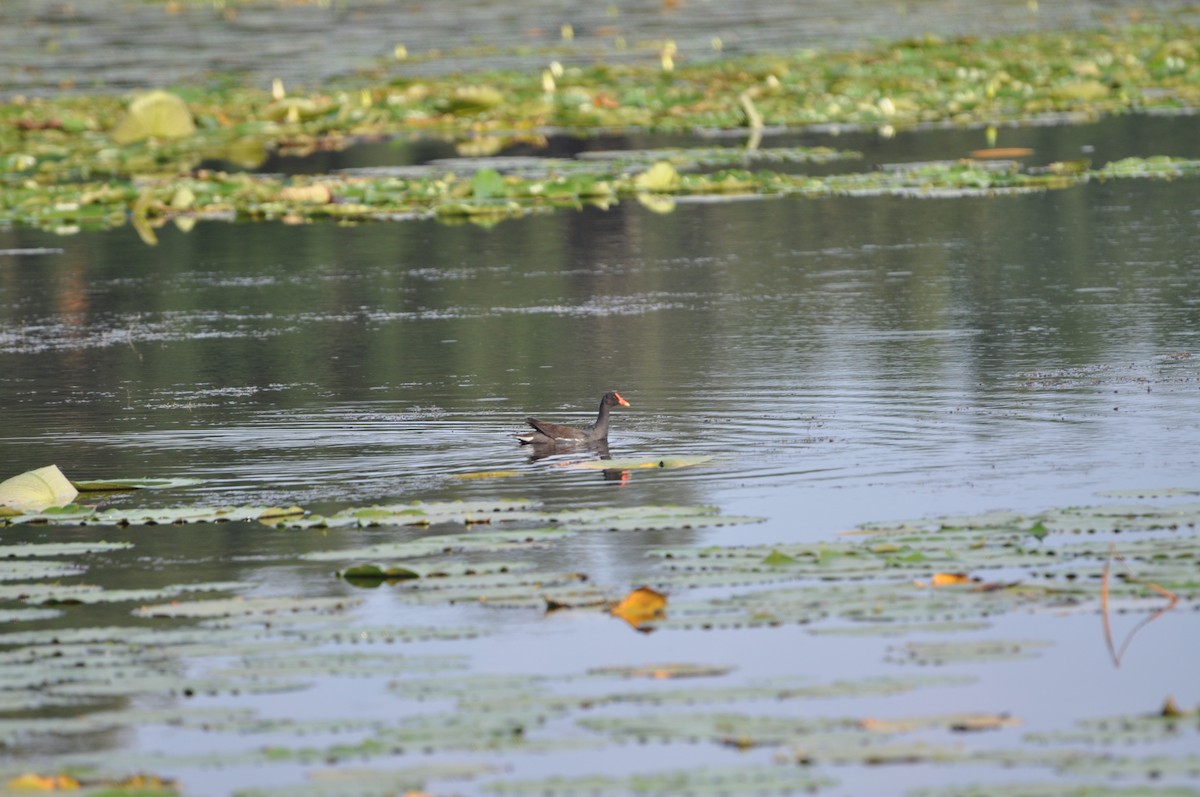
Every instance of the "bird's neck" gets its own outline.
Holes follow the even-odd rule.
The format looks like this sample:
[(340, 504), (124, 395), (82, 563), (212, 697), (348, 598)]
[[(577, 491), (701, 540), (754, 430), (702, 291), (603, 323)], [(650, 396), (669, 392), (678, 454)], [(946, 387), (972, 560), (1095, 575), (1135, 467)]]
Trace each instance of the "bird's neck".
[(593, 426), (594, 429), (606, 432), (608, 424), (610, 407), (602, 400), (599, 407), (597, 418)]

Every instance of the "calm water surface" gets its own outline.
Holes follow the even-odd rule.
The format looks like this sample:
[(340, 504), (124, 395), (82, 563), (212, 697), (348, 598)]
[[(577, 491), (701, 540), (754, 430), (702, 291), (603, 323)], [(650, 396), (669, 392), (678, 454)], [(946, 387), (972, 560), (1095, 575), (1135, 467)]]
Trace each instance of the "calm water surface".
[[(1084, 499), (1096, 490), (1189, 483), (1196, 471), (1200, 361), (1188, 357), (1200, 332), (1199, 217), (1194, 185), (1127, 181), (1022, 197), (933, 201), (882, 198), (685, 204), (659, 216), (635, 204), (525, 219), (487, 230), (426, 222), (358, 227), (202, 224), (188, 234), (164, 227), (158, 248), (146, 248), (129, 230), (60, 238), (23, 230), (4, 233), (2, 248), (51, 252), (4, 255), (0, 277), (0, 395), (6, 408), (0, 450), (13, 471), (50, 462), (78, 473), (201, 477), (205, 500), (300, 502), (452, 497), (512, 491), (512, 483), (455, 480), (456, 473), (521, 469), (520, 491), (558, 505), (631, 501), (715, 502), (736, 512), (769, 507), (773, 522), (750, 533), (810, 539), (863, 519), (1000, 506), (1028, 509)], [(719, 467), (646, 475), (623, 487), (533, 462), (509, 437), (527, 413), (583, 421), (610, 388), (619, 388), (634, 406), (616, 411), (611, 442), (614, 456), (715, 455)], [(1187, 118), (1140, 124), (1153, 134), (1175, 133), (1182, 149), (1195, 148), (1200, 122)], [(1128, 121), (1101, 148), (1119, 151)], [(957, 133), (964, 151), (977, 134)]]
[[(505, 222), (491, 230), (424, 222), (349, 227), (203, 224), (186, 233), (166, 226), (152, 249), (129, 230), (59, 237), (20, 229), (0, 235), (0, 457), (5, 475), (55, 462), (72, 477), (186, 476), (203, 484), (132, 499), (160, 503), (298, 504), (319, 508), (401, 500), (520, 495), (553, 507), (700, 503), (767, 518), (761, 525), (655, 535), (583, 534), (545, 557), (604, 582), (634, 586), (649, 575), (644, 549), (663, 544), (822, 540), (855, 523), (1002, 508), (1026, 511), (1095, 501), (1098, 490), (1200, 485), (1200, 208), (1195, 182), (1121, 182), (1018, 197), (945, 201), (880, 198), (682, 203), (665, 215), (633, 203)], [(541, 617), (518, 612), (501, 617), (507, 632), (478, 643), (433, 643), (428, 650), (464, 652), (485, 672), (573, 672), (598, 664), (672, 660), (732, 663), (746, 676), (803, 672), (821, 678), (876, 673), (878, 640), (817, 639), (798, 629), (638, 636), (602, 618)], [(1194, 612), (1161, 620), (1119, 672), (1108, 665), (1095, 621), (1015, 616), (999, 620), (1001, 636), (1057, 638), (1059, 644), (1037, 662), (985, 671), (972, 691), (974, 709), (1014, 711), (1034, 727), (1061, 727), (1061, 716), (1147, 709), (1171, 692), (1187, 706), (1200, 700), (1188, 663), (1199, 653)], [(254, 562), (312, 542), (235, 523), (206, 534), (132, 532), (144, 560), (185, 564), (194, 578), (242, 578), (266, 595), (347, 590), (324, 569)], [(527, 414), (583, 421), (612, 387), (632, 402), (615, 413), (610, 441), (613, 456), (712, 455), (709, 467), (631, 473), (624, 482), (555, 467), (559, 457), (534, 461), (510, 437)], [(1086, 147), (1119, 153), (1137, 136), (1157, 136), (1156, 152), (1187, 154), (1200, 138), (1196, 119), (1127, 121), (1093, 131), (1043, 129), (1009, 132), (1070, 153)], [(257, 707), (286, 716), (336, 709), (385, 714), (404, 703), (333, 678), (302, 701), (262, 698)], [(867, 160), (909, 159), (970, 150), (982, 133), (938, 133), (937, 152), (922, 152), (912, 139), (873, 144)], [(237, 747), (237, 740), (177, 732), (106, 739), (113, 748)], [(605, 751), (517, 763), (521, 775), (605, 770)], [(237, 769), (185, 774), (197, 793), (218, 793), (279, 776)], [(937, 771), (916, 766), (885, 782), (871, 771), (839, 773), (851, 789), (939, 783)], [(696, 750), (630, 749), (629, 769), (693, 761)], [(951, 703), (936, 690), (888, 704), (895, 713), (930, 713)], [(494, 610), (438, 608), (422, 621), (496, 623)], [(384, 590), (369, 594), (363, 616), (394, 619), (400, 610)], [(831, 714), (864, 710), (861, 699), (821, 704)], [(488, 480), (454, 478), (476, 471), (517, 471), (516, 477)], [(708, 763), (745, 761), (735, 750), (717, 750)], [(98, 570), (88, 575), (122, 584), (135, 577)], [(26, 529), (4, 532), (18, 541), (46, 536)]]
[[(413, 58), (404, 66), (407, 75), (500, 68), (542, 70), (550, 57), (568, 63), (654, 61), (661, 41), (676, 41), (681, 59), (713, 58), (715, 38), (726, 53), (862, 47), (882, 38), (921, 37), (934, 30), (943, 35), (994, 35), (1018, 31), (1061, 30), (1103, 26), (1118, 18), (1195, 17), (1195, 7), (1181, 0), (1059, 0), (1041, 5), (993, 0), (922, 0), (897, 4), (858, 0), (812, 0), (802, 3), (780, 3), (769, 0), (658, 2), (634, 0), (588, 3), (575, 0), (525, 0), (519, 3), (498, 3), (493, 0), (431, 0), (417, 4), (364, 0), (306, 3), (127, 3), (120, 0), (91, 0), (81, 3), (46, 0), (8, 0), (0, 5), (0, 94), (48, 94), (62, 89), (119, 91), (232, 76), (264, 87), (277, 77), (289, 86), (321, 84), (367, 69), (373, 63), (393, 63), (396, 45), (403, 45)], [(571, 40), (563, 39), (563, 26), (570, 26)]]

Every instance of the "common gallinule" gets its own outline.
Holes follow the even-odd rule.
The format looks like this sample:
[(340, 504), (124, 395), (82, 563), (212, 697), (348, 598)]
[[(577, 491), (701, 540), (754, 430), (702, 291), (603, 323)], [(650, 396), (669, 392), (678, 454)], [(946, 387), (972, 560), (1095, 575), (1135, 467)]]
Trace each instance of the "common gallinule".
[(617, 391), (609, 391), (601, 400), (597, 417), (595, 422), (582, 428), (576, 428), (544, 421), (532, 417), (525, 419), (533, 431), (513, 435), (523, 444), (558, 444), (591, 443), (607, 440), (610, 408), (614, 406), (631, 406)]

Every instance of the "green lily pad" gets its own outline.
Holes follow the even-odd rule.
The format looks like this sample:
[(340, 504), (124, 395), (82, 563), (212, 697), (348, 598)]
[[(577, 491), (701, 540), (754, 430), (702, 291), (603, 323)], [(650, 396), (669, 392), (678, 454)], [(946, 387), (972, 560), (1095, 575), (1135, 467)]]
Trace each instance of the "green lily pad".
[(339, 597), (319, 598), (281, 597), (265, 598), (239, 598), (182, 602), (140, 607), (132, 613), (139, 617), (205, 618), (242, 615), (261, 616), (313, 613), (323, 614), (343, 612), (359, 604), (356, 599)]
[(91, 492), (102, 492), (125, 491), (148, 489), (165, 489), (202, 484), (204, 480), (189, 478), (139, 478), (135, 479), (113, 479), (80, 481), (72, 480), (73, 485), (80, 493)]
[(619, 795), (636, 794), (648, 797), (673, 797), (684, 794), (700, 797), (719, 797), (730, 794), (747, 795), (768, 795), (810, 793), (833, 786), (837, 781), (801, 768), (764, 765), (745, 765), (720, 768), (698, 768), (650, 774), (625, 776), (591, 775), (568, 777), (560, 776), (534, 780), (501, 781), (485, 784), (485, 792), (501, 795), (553, 794), (565, 797), (601, 795)]
[(873, 623), (867, 622), (810, 628), (807, 633), (824, 636), (884, 636), (906, 636), (916, 634), (945, 633), (979, 631), (990, 627), (989, 623), (981, 621), (937, 621), (922, 623), (905, 623), (901, 622)]
[(285, 679), (302, 678), (314, 679), (325, 676), (395, 676), (405, 673), (439, 672), (443, 673), (466, 668), (467, 662), (460, 656), (411, 656), (355, 651), (351, 652), (310, 652), (303, 655), (286, 658), (272, 655), (245, 658), (239, 665), (214, 670), (209, 674), (233, 680), (267, 678)]
[(314, 770), (307, 773), (311, 782), (280, 787), (257, 787), (237, 791), (238, 797), (383, 797), (426, 791), (428, 781), (467, 780), (502, 771), (498, 765), (487, 763), (456, 763), (450, 762), (416, 765), (393, 769), (344, 768)]
[[(36, 560), (0, 560), (0, 582), (20, 581), (44, 579), (56, 579), (79, 575), (86, 571), (85, 567), (74, 563)], [(12, 588), (0, 583), (0, 598), (13, 599), (20, 596), (20, 587), (14, 592)]]
[(1165, 487), (1161, 488), (1125, 489), (1100, 491), (1097, 494), (1103, 497), (1126, 499), (1170, 498), (1194, 496), (1200, 495), (1200, 487)]
[(380, 560), (403, 560), (427, 558), (449, 553), (480, 553), (507, 552), (545, 544), (562, 539), (571, 533), (566, 529), (531, 529), (456, 535), (443, 535), (427, 537), (406, 542), (385, 543), (359, 548), (339, 550), (316, 551), (303, 554), (300, 558), (310, 561)]
[(34, 608), (0, 609), (0, 625), (6, 625), (12, 623), (29, 622), (53, 619), (62, 615), (62, 612), (54, 609)]
[(160, 588), (134, 589), (103, 589), (80, 585), (47, 585), (24, 598), (26, 602), (47, 605), (84, 605), (138, 601), (142, 602), (167, 600), (183, 594), (199, 592), (217, 592), (243, 589), (247, 586), (240, 582), (209, 582), (167, 586)]
[(1070, 783), (1059, 780), (1040, 783), (1000, 783), (953, 785), (919, 789), (909, 792), (913, 797), (1196, 797), (1198, 791), (1188, 786), (1172, 786), (1118, 785), (1095, 783)]
[(943, 664), (993, 662), (1036, 657), (1042, 649), (1047, 647), (1052, 643), (1042, 640), (990, 640), (943, 642), (912, 642), (891, 650), (888, 660), (899, 663), (939, 665)]
[(588, 675), (613, 676), (629, 679), (646, 678), (654, 680), (672, 680), (681, 678), (716, 677), (726, 675), (733, 671), (732, 667), (725, 666), (682, 663), (664, 663), (632, 666), (619, 666), (597, 667), (588, 670)]
[(31, 557), (54, 556), (73, 556), (92, 553), (120, 550), (132, 548), (134, 544), (127, 542), (114, 542), (97, 541), (93, 542), (49, 543), (30, 543), (11, 545), (0, 545), (0, 559), (11, 559)]

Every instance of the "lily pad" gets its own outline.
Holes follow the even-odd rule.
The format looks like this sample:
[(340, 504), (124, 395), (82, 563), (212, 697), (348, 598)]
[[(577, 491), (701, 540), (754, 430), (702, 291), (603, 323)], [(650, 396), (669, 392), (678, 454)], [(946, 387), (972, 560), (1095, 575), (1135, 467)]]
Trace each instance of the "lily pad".
[(661, 680), (702, 677), (719, 677), (732, 672), (733, 668), (726, 666), (679, 663), (664, 663), (633, 666), (616, 666), (592, 668), (588, 672), (593, 675), (612, 676), (630, 679), (642, 679)]
[(94, 542), (48, 543), (30, 543), (11, 545), (0, 545), (0, 559), (11, 559), (50, 556), (74, 556), (84, 554), (128, 549), (133, 547), (133, 543), (125, 542), (114, 542), (96, 541)]
[(815, 792), (836, 784), (835, 780), (798, 767), (748, 765), (722, 768), (699, 768), (650, 774), (622, 776), (596, 775), (568, 777), (551, 777), (539, 780), (501, 781), (487, 784), (484, 788), (487, 792), (502, 795), (554, 794), (562, 797), (636, 794), (648, 797), (675, 797), (684, 793), (696, 797), (719, 797), (730, 794), (747, 795), (771, 795)]
[(973, 663), (1003, 661), (1036, 657), (1042, 649), (1047, 647), (1052, 643), (1042, 640), (987, 640), (945, 642), (912, 642), (891, 650), (888, 660), (899, 663), (943, 665), (954, 663)]
[(1129, 786), (1095, 783), (1070, 783), (1059, 780), (1041, 783), (993, 783), (973, 785), (950, 785), (933, 788), (918, 789), (909, 793), (914, 797), (1196, 797), (1196, 790), (1186, 786), (1147, 786), (1143, 784)]
[(624, 470), (661, 468), (665, 469), (687, 467), (705, 464), (713, 460), (713, 456), (669, 456), (667, 457), (621, 458), (602, 460), (589, 460), (564, 464), (559, 466), (574, 469), (601, 470)]
[(113, 479), (80, 481), (72, 480), (72, 484), (80, 493), (91, 492), (104, 492), (127, 491), (146, 489), (165, 489), (202, 484), (204, 480), (189, 478), (139, 478), (135, 479)]
[(325, 598), (277, 597), (241, 598), (179, 602), (141, 607), (133, 612), (137, 617), (205, 618), (242, 615), (260, 616), (281, 615), (297, 613), (340, 613), (357, 605), (360, 601), (350, 598), (331, 597)]
[[(41, 579), (57, 579), (86, 573), (86, 568), (75, 563), (33, 560), (0, 561), (0, 582), (22, 581)], [(0, 584), (0, 598), (13, 599), (20, 596), (23, 585), (14, 589), (10, 586)]]
[(455, 763), (451, 762), (416, 765), (392, 769), (343, 768), (314, 770), (307, 773), (311, 782), (274, 788), (257, 787), (242, 789), (237, 792), (239, 797), (387, 797), (398, 794), (413, 794), (426, 792), (426, 783), (432, 780), (467, 780), (501, 771), (498, 765), (487, 763)]

